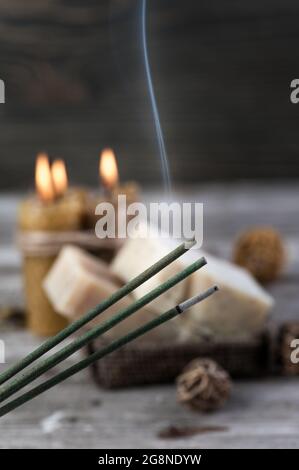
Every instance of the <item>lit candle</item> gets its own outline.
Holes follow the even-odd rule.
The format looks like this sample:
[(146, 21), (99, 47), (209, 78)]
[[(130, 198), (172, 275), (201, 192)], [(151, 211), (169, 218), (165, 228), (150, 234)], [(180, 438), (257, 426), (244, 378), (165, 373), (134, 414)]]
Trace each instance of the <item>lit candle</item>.
[(118, 195), (125, 195), (127, 200), (127, 205), (134, 202), (138, 201), (139, 197), (139, 188), (136, 183), (131, 181), (123, 183), (119, 182), (118, 170), (116, 158), (113, 150), (109, 149), (104, 149), (100, 157), (100, 179), (103, 185), (113, 202), (116, 204)]
[(58, 159), (53, 162), (51, 171), (52, 175), (55, 193), (57, 197), (59, 197), (63, 196), (66, 192), (68, 185), (68, 179), (65, 164), (63, 160), (59, 159)]
[(36, 194), (26, 199), (21, 205), (19, 213), (19, 225), (21, 230), (50, 231), (55, 231), (76, 230), (81, 227), (84, 210), (84, 198), (79, 196), (76, 191), (67, 191), (67, 176), (65, 167), (63, 162), (59, 159), (51, 168), (46, 154), (39, 154), (37, 158), (35, 174)]
[(115, 155), (112, 149), (104, 149), (100, 156), (99, 165), (99, 173), (100, 179), (105, 190), (108, 195), (115, 189), (118, 183), (119, 178), (118, 173), (118, 169)]
[(24, 281), (27, 309), (28, 326), (31, 330), (40, 335), (48, 336), (56, 333), (67, 324), (65, 319), (54, 311), (47, 299), (42, 288), (42, 282), (53, 262), (59, 249), (56, 238), (56, 233), (78, 231), (81, 227), (85, 209), (85, 201), (75, 192), (67, 190), (67, 174), (63, 160), (56, 160), (51, 167), (46, 154), (39, 154), (37, 158), (35, 174), (36, 194), (25, 199), (21, 204), (19, 209), (18, 224), (20, 232), (20, 242), (24, 258)]
[(40, 154), (37, 158), (36, 166), (35, 171), (35, 179), (36, 189), (38, 194), (40, 198), (43, 202), (50, 202), (55, 198), (53, 183), (50, 166), (47, 154)]
[(119, 183), (119, 174), (117, 162), (115, 154), (112, 149), (106, 148), (101, 153), (99, 161), (99, 177), (101, 185), (104, 189), (102, 194), (93, 194), (90, 199), (88, 215), (88, 227), (94, 229), (99, 217), (95, 213), (95, 209), (98, 204), (102, 202), (110, 202), (114, 205), (117, 213), (118, 201), (118, 196), (122, 195), (126, 197), (126, 205), (128, 206), (132, 203), (139, 201), (139, 186), (134, 182)]

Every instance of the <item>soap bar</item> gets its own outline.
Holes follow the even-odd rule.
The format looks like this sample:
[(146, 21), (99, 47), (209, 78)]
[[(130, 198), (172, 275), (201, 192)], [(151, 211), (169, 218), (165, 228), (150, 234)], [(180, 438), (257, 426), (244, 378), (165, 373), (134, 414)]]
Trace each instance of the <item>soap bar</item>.
[(212, 297), (193, 307), (182, 316), (184, 327), (188, 329), (190, 338), (210, 337), (216, 340), (230, 340), (235, 339), (246, 340), (260, 332), (265, 324), (268, 314), (274, 302), (272, 298), (257, 282), (248, 271), (229, 262), (215, 257), (202, 251), (192, 250), (187, 254), (186, 258), (190, 263), (199, 256), (205, 256), (208, 264), (191, 276), (190, 295), (194, 295), (215, 284), (221, 289)]
[[(156, 287), (170, 277), (204, 255), (208, 264), (173, 288), (151, 304), (151, 308), (160, 313), (174, 306), (183, 300), (204, 290), (216, 284), (221, 289), (215, 295), (195, 306), (181, 316), (177, 318), (182, 341), (197, 340), (208, 337), (216, 340), (249, 339), (262, 330), (274, 301), (256, 281), (249, 272), (227, 261), (215, 257), (201, 250), (192, 249), (133, 292), (138, 299), (148, 290)], [(173, 248), (172, 242), (164, 239), (149, 238), (145, 239), (138, 238), (128, 240), (117, 255), (112, 264), (112, 271), (126, 281), (138, 274), (167, 253)]]
[[(171, 251), (177, 244), (163, 240), (152, 238), (145, 239), (139, 238), (133, 238), (127, 240), (125, 244), (120, 250), (112, 262), (111, 269), (114, 274), (122, 278), (124, 282), (127, 282), (149, 267)], [(155, 300), (150, 305), (151, 309), (158, 313), (161, 313), (173, 307), (185, 299), (188, 288), (188, 280), (185, 279)], [(185, 265), (181, 258), (172, 263), (139, 287), (132, 294), (137, 298), (141, 297), (151, 290), (157, 287), (174, 275), (184, 269)]]
[[(76, 247), (70, 246), (66, 246), (61, 251), (44, 281), (43, 284), (44, 289), (50, 301), (56, 310), (71, 321), (73, 321), (77, 319), (115, 292), (121, 285), (119, 279), (110, 270), (108, 265), (95, 257)], [(108, 331), (105, 336), (114, 339), (134, 328), (136, 328), (153, 318), (156, 314), (150, 309), (145, 307), (134, 314)], [(130, 295), (122, 299), (91, 321), (87, 326), (91, 327), (108, 319), (120, 310), (126, 307), (136, 300)], [(155, 338), (172, 338), (176, 333), (177, 328), (176, 324), (172, 322), (168, 323), (144, 336), (143, 340), (149, 340)]]

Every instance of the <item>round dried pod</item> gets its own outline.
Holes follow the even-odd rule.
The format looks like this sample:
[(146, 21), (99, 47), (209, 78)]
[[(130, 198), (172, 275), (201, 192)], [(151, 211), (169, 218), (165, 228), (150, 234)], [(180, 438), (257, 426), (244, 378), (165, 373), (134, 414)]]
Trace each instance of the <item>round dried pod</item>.
[(182, 373), (177, 379), (177, 397), (179, 402), (188, 405), (189, 407), (198, 411), (211, 411), (221, 407), (229, 397), (231, 389), (231, 380), (229, 374), (220, 366), (214, 361), (208, 358), (199, 358), (190, 362), (184, 369)]
[(285, 260), (285, 251), (283, 242), (279, 233), (271, 227), (257, 227), (249, 230), (240, 235), (236, 242), (233, 254), (233, 259), (235, 263), (249, 270), (256, 279), (262, 283), (270, 282), (276, 279), (282, 271)]

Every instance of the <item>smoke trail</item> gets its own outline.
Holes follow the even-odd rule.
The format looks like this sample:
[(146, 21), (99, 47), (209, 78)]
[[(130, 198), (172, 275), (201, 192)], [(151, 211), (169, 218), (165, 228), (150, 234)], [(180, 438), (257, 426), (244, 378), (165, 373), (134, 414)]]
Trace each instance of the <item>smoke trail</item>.
[(144, 57), (145, 68), (150, 98), (154, 120), (158, 143), (160, 154), (161, 163), (163, 179), (166, 190), (170, 196), (171, 188), (171, 182), (167, 154), (163, 134), (159, 116), (159, 113), (156, 101), (152, 79), (150, 66), (149, 62), (147, 45), (146, 26), (146, 0), (142, 0), (142, 42)]

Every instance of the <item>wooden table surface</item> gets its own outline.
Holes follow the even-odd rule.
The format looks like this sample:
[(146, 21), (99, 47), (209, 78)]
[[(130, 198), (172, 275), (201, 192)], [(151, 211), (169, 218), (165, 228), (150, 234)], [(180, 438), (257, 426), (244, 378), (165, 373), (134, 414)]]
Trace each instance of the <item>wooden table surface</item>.
[[(7, 416), (1, 418), (0, 437), (0, 448), (213, 448), (283, 448), (299, 448), (299, 379), (275, 378), (235, 382), (231, 399), (225, 408), (213, 414), (196, 414), (176, 404), (175, 389), (174, 385), (145, 387), (115, 391), (105, 391), (97, 388), (90, 379), (89, 373), (81, 373)], [(298, 300), (299, 261), (298, 237), (299, 219), (298, 214), (299, 184), (239, 184), (201, 186), (200, 190), (191, 189), (178, 191), (177, 199), (194, 199), (205, 203), (204, 233), (204, 247), (229, 258), (233, 238), (238, 231), (252, 224), (273, 224), (283, 233), (288, 247), (289, 261), (287, 270), (279, 284), (274, 284), (270, 289), (276, 300), (272, 318), (277, 322), (290, 318), (299, 318)], [(20, 272), (20, 258), (14, 246), (14, 236), (16, 209), (20, 196), (1, 195), (0, 203), (0, 306), (23, 306), (22, 287)], [(24, 329), (1, 327), (0, 338), (6, 342), (6, 366), (29, 352), (40, 342)], [(159, 433), (171, 426), (198, 428), (199, 433), (190, 437), (166, 439), (159, 437)], [(146, 192), (146, 198), (156, 200), (159, 194)], [(78, 354), (67, 360), (71, 364)]]

